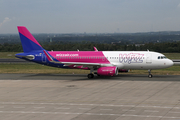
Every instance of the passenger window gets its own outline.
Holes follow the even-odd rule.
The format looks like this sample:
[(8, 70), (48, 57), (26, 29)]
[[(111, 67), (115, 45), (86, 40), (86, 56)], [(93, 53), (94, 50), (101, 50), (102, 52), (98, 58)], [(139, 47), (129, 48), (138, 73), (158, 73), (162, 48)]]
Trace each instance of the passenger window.
[(160, 59), (160, 56), (158, 56), (158, 59)]

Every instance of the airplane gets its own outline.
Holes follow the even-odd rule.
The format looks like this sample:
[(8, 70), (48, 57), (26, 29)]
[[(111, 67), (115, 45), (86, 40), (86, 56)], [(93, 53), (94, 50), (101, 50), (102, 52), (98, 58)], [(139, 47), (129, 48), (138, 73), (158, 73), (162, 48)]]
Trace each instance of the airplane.
[(42, 47), (32, 35), (26, 27), (22, 26), (17, 26), (22, 45), (24, 53), (19, 53), (15, 55), (18, 58), (37, 63), (49, 66), (61, 68), (66, 68), (77, 69), (90, 70), (90, 73), (86, 76), (90, 79), (94, 77), (94, 74), (97, 74), (97, 76), (113, 76), (118, 75), (118, 72), (127, 72), (131, 69), (146, 70), (149, 72), (148, 77), (152, 78), (151, 70), (158, 69), (160, 69), (170, 67), (174, 64), (173, 61), (167, 58), (163, 54), (156, 52), (152, 52), (148, 50), (146, 51), (98, 51), (96, 47), (94, 47), (94, 51), (78, 51), (80, 50), (74, 51), (48, 51), (43, 48)]

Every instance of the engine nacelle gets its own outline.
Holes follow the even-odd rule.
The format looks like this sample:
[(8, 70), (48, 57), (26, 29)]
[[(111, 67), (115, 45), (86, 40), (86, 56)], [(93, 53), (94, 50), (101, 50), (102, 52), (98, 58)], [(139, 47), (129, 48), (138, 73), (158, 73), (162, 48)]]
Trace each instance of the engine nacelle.
[(119, 69), (118, 72), (129, 72), (129, 70), (125, 69)]
[(97, 71), (98, 76), (99, 75), (106, 76), (111, 76), (118, 75), (118, 68), (114, 66), (110, 66), (106, 67), (100, 67)]

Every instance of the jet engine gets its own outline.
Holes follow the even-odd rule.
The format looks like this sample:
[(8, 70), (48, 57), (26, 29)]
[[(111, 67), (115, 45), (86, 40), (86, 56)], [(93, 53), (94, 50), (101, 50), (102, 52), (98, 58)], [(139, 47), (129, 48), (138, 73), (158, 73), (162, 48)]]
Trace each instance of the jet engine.
[(106, 67), (102, 67), (98, 68), (97, 73), (98, 75), (107, 76), (111, 76), (118, 75), (118, 68), (114, 66), (110, 66)]

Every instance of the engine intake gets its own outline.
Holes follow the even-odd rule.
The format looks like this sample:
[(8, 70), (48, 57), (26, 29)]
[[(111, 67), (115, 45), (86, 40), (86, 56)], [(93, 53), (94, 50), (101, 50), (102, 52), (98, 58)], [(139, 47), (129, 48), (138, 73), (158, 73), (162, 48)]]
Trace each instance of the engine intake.
[(129, 72), (129, 70), (125, 69), (120, 69), (117, 71), (122, 72)]
[(101, 67), (97, 70), (97, 74), (100, 75), (107, 76), (111, 76), (118, 75), (118, 68), (114, 66), (111, 66), (107, 67)]

